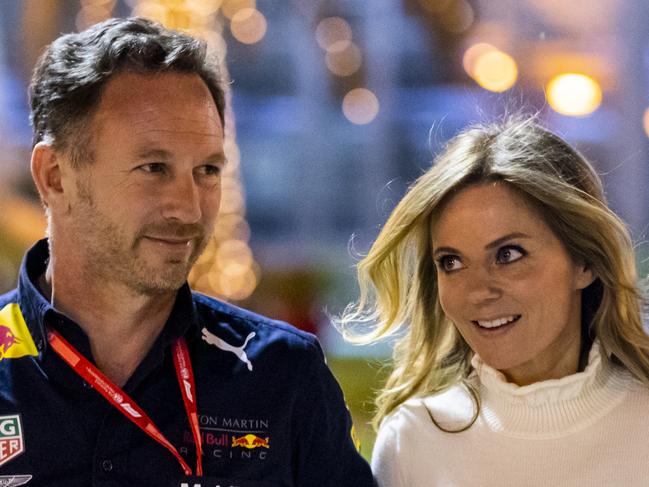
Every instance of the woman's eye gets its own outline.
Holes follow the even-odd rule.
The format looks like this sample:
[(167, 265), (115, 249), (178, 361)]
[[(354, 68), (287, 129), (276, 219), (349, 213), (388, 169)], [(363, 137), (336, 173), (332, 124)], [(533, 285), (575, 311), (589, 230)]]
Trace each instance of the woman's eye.
[(521, 247), (515, 246), (507, 246), (498, 250), (497, 257), (497, 262), (502, 264), (506, 264), (514, 262), (520, 259), (526, 255), (526, 253)]
[(438, 259), (438, 266), (445, 272), (451, 272), (462, 268), (462, 263), (458, 256), (452, 255), (446, 255)]

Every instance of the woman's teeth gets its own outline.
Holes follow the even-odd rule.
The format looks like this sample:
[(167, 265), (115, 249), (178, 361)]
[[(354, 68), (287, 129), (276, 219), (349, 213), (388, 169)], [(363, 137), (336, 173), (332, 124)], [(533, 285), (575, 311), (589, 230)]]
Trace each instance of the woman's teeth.
[(517, 321), (520, 317), (520, 315), (513, 315), (510, 316), (499, 318), (492, 320), (480, 320), (474, 321), (477, 325), (483, 328), (488, 328), (490, 329), (499, 327), (504, 325), (510, 323)]

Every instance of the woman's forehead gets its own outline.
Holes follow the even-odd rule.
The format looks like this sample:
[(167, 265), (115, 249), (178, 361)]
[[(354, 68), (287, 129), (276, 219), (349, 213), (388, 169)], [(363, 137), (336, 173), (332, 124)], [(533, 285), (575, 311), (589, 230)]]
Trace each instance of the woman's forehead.
[(442, 241), (449, 239), (463, 243), (467, 243), (489, 239), (495, 240), (510, 233), (520, 233), (542, 235), (550, 231), (538, 210), (520, 191), (503, 182), (490, 182), (468, 186), (458, 191), (449, 198), (431, 223), (431, 232), (434, 242), (443, 245), (451, 244)]

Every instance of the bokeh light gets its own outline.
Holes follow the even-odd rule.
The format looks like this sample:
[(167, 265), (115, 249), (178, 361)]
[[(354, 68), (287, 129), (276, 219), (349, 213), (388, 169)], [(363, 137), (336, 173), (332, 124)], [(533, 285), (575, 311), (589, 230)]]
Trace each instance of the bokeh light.
[(265, 16), (259, 11), (253, 8), (245, 8), (240, 10), (232, 17), (231, 26), (231, 30), (233, 37), (243, 44), (253, 44), (258, 42), (265, 36), (267, 29), (267, 22)]
[(648, 108), (644, 110), (643, 119), (643, 127), (646, 135), (649, 137), (649, 108)]
[(564, 73), (555, 77), (548, 83), (547, 90), (547, 99), (552, 109), (561, 114), (569, 116), (586, 116), (593, 112), (600, 106), (602, 99), (602, 93), (601, 88), (596, 80), (584, 74), (576, 73)]
[(319, 46), (324, 50), (330, 52), (333, 50), (338, 51), (346, 49), (352, 39), (352, 30), (350, 25), (345, 19), (338, 17), (329, 17), (321, 20), (316, 28), (316, 40)]
[(185, 0), (188, 8), (192, 11), (200, 15), (207, 16), (213, 15), (219, 10), (223, 3), (223, 0)]
[(233, 19), (236, 14), (240, 11), (246, 9), (256, 9), (256, 0), (224, 0), (222, 4), (221, 9), (223, 15), (229, 19)]
[[(353, 42), (349, 42), (343, 50), (329, 50), (325, 56), (325, 62), (328, 69), (333, 73), (339, 76), (348, 76), (356, 72), (362, 66), (362, 54), (360, 50)], [(346, 41), (338, 41), (342, 43)]]
[(143, 0), (136, 4), (133, 9), (132, 15), (145, 17), (169, 25), (166, 23), (168, 11), (167, 7), (159, 2)]
[(473, 77), (480, 86), (490, 91), (497, 92), (502, 92), (508, 90), (516, 83), (518, 76), (518, 69), (516, 63), (512, 57), (502, 51), (496, 50), (492, 50), (484, 53), (478, 56), (475, 62), (473, 70)]
[(379, 101), (373, 92), (365, 88), (355, 88), (348, 92), (344, 97), (342, 107), (345, 117), (351, 122), (358, 125), (364, 125), (373, 121), (376, 117), (379, 111)]
[(490, 44), (482, 42), (480, 42), (472, 45), (466, 50), (463, 56), (463, 66), (466, 72), (473, 78), (475, 77), (475, 66), (478, 59), (485, 54), (489, 52), (498, 51), (496, 47)]

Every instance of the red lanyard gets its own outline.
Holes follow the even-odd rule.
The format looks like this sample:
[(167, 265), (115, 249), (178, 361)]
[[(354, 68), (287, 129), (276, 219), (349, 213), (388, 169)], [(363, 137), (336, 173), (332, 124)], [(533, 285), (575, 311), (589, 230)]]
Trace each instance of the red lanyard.
[[(175, 448), (167, 439), (141, 408), (120, 388), (116, 385), (82, 355), (55, 330), (48, 329), (48, 336), (49, 342), (55, 352), (79, 375), (90, 384), (106, 399), (125, 416), (153, 439), (166, 448), (176, 457), (187, 476), (192, 476), (192, 470)], [(173, 343), (173, 358), (177, 376), (196, 447), (197, 460), (196, 469), (196, 476), (202, 476), (202, 446), (195, 397), (195, 387), (194, 376), (185, 339), (181, 337)]]

